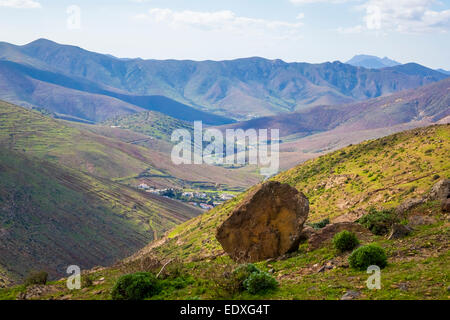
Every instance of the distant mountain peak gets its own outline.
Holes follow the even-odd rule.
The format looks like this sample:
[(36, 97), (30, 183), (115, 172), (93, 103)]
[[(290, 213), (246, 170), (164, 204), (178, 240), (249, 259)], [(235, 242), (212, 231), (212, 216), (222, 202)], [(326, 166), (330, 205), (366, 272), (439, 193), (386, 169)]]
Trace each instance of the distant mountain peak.
[(59, 45), (59, 44), (55, 42), (45, 38), (39, 38), (25, 45), (26, 46), (34, 46), (51, 45)]
[(377, 69), (396, 66), (402, 64), (398, 62), (388, 58), (388, 57), (381, 58), (376, 56), (360, 54), (361, 55), (355, 55), (353, 58), (346, 62), (348, 64), (359, 67), (363, 67), (369, 69)]

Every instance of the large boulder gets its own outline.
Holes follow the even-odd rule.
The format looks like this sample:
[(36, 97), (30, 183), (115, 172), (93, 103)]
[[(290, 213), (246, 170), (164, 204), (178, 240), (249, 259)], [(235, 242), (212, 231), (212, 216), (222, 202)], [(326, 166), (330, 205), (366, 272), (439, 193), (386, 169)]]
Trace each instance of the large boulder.
[(299, 191), (287, 184), (283, 184), (274, 181), (270, 181), (258, 186), (251, 192), (243, 200), (217, 230), (216, 238), (233, 260), (240, 262), (255, 262), (271, 258), (275, 258), (297, 249), (301, 238), (302, 229), (309, 212), (309, 203), (307, 198)]

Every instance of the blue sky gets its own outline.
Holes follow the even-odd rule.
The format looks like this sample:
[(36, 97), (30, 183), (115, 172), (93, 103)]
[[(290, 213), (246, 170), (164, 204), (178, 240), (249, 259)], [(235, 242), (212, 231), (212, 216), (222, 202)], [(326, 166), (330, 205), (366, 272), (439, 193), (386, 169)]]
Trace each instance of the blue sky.
[[(0, 40), (17, 44), (24, 44), (39, 38), (46, 38), (62, 43), (77, 45), (89, 50), (112, 54), (119, 57), (135, 57), (165, 59), (221, 60), (252, 56), (260, 56), (273, 59), (277, 58), (289, 61), (321, 62), (338, 60), (346, 61), (356, 54), (370, 54), (389, 57), (403, 63), (414, 61), (430, 67), (450, 70), (450, 0), (245, 0), (209, 1), (193, 0), (186, 1), (135, 0), (89, 1), (85, 0), (59, 1), (41, 0), (0, 0)], [(67, 10), (72, 5), (76, 5), (81, 11), (77, 20), (77, 10)]]

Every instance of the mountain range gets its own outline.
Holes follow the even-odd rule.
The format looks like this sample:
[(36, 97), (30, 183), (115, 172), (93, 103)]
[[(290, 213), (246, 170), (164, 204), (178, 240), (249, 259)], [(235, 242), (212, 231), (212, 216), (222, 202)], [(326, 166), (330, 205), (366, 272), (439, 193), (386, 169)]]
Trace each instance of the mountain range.
[(448, 120), (450, 116), (450, 78), (415, 89), (402, 91), (385, 96), (348, 104), (311, 107), (305, 110), (292, 113), (260, 118), (228, 125), (222, 128), (239, 128), (246, 129), (279, 128), (281, 137), (291, 136), (289, 135), (306, 136), (315, 133), (339, 129), (346, 132), (390, 127), (410, 122), (427, 120), (431, 123)]
[(360, 68), (336, 61), (318, 64), (300, 63), (289, 63), (279, 60), (270, 60), (257, 57), (223, 61), (154, 60), (132, 59), (120, 59), (110, 56), (87, 51), (78, 47), (63, 45), (44, 39), (40, 39), (23, 46), (0, 42), (0, 98), (27, 107), (38, 106), (49, 110), (62, 117), (99, 122), (115, 116), (147, 110), (154, 110), (182, 120), (202, 120), (207, 124), (217, 125), (287, 112), (297, 111), (313, 106), (349, 103), (381, 96), (402, 90), (414, 88), (444, 79), (449, 75), (412, 63), (380, 69)]

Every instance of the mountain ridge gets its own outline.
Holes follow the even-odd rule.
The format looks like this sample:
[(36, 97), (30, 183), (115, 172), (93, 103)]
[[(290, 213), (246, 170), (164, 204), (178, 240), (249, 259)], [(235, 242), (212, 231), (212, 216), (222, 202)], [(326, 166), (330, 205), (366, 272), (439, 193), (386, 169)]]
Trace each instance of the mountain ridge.
[[(374, 70), (359, 68), (338, 62), (328, 62), (319, 64), (297, 63), (289, 63), (279, 60), (269, 60), (257, 57), (222, 61), (156, 60), (131, 59), (127, 60), (114, 58), (75, 47), (62, 45), (46, 40), (41, 40), (23, 46), (3, 45), (0, 50), (0, 59), (23, 63), (71, 77), (77, 77), (93, 82), (106, 88), (113, 88), (133, 96), (163, 96), (196, 109), (239, 120), (243, 120), (285, 112), (300, 110), (310, 106), (347, 103), (384, 95), (405, 89), (415, 88), (419, 86), (444, 79), (449, 75), (416, 65), (407, 68), (399, 66)], [(136, 101), (127, 101), (132, 104)]]
[[(256, 119), (224, 126), (221, 128), (240, 128), (244, 129), (253, 128), (257, 129), (268, 128), (279, 128), (281, 137), (297, 134), (308, 135), (314, 133), (327, 131), (338, 128), (349, 131), (387, 127), (427, 118), (432, 122), (436, 122), (450, 115), (450, 79), (446, 79), (412, 90), (401, 91), (385, 96), (357, 102), (335, 106), (318, 106), (301, 111)], [(415, 66), (402, 65), (407, 70)]]

